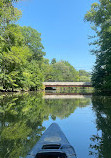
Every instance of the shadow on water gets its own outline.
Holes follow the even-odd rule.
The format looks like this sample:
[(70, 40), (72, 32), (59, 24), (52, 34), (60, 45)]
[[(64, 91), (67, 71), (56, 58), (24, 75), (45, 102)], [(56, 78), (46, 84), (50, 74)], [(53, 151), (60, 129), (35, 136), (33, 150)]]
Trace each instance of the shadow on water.
[(63, 119), (67, 117), (72, 113), (74, 113), (75, 109), (78, 107), (83, 107), (87, 106), (90, 102), (89, 98), (83, 99), (85, 98), (79, 98), (68, 100), (70, 99), (63, 99), (65, 100), (57, 99), (59, 100), (53, 99), (44, 99), (43, 97), (43, 93), (22, 93), (24, 94), (19, 94), (1, 95), (0, 98), (0, 157), (3, 158), (7, 157), (8, 158), (12, 158), (25, 157), (27, 153), (39, 139), (45, 129), (46, 128), (42, 126), (43, 122), (44, 121), (49, 119), (49, 116), (51, 116), (52, 120), (55, 120), (57, 116), (58, 118)]
[[(93, 98), (92, 96), (93, 109), (96, 115), (96, 121), (97, 129), (98, 131), (96, 135), (92, 135), (92, 137), (90, 138), (92, 142), (90, 145), (90, 155), (93, 155), (93, 157), (102, 158), (111, 158), (111, 95), (110, 97), (108, 96), (97, 96), (99, 97), (94, 96)], [(98, 133), (100, 132), (101, 134)]]

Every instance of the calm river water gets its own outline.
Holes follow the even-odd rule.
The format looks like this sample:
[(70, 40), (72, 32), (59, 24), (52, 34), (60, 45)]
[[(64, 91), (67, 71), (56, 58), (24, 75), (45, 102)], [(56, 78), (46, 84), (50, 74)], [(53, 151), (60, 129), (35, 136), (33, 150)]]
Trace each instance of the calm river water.
[(0, 158), (24, 158), (33, 146), (39, 139), (44, 131), (48, 128), (51, 123), (54, 122), (58, 123), (64, 133), (71, 144), (75, 149), (78, 158), (111, 158), (111, 97), (99, 96), (93, 96), (71, 95), (45, 95), (42, 93), (23, 93), (21, 94), (8, 94), (0, 95)]

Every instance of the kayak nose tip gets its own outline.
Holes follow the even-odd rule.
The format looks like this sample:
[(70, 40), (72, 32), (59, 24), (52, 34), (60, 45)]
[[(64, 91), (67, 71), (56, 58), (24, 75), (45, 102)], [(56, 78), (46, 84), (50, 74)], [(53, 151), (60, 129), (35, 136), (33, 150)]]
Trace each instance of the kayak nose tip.
[(58, 127), (56, 128), (60, 128), (58, 124), (54, 122), (50, 125), (51, 128), (55, 127), (54, 128)]
[(50, 125), (58, 125), (58, 124), (54, 122)]

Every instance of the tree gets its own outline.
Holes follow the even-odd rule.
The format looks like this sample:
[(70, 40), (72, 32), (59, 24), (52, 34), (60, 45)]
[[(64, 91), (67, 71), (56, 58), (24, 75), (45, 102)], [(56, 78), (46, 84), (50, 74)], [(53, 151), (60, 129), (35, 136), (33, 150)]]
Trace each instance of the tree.
[(89, 21), (92, 25), (93, 23), (92, 29), (96, 32), (96, 36), (93, 36), (94, 42), (91, 44), (96, 45), (96, 49), (91, 51), (96, 55), (96, 64), (93, 71), (92, 78), (93, 86), (97, 89), (95, 90), (104, 91), (111, 91), (111, 1), (109, 0), (99, 0), (99, 3), (93, 3), (91, 7), (90, 12), (89, 10), (85, 16), (86, 21)]
[(21, 73), (22, 69), (25, 65), (27, 61), (27, 60), (31, 55), (27, 46), (24, 45), (23, 41), (23, 37), (20, 31), (20, 27), (16, 25), (8, 25), (3, 35), (4, 40), (3, 45), (3, 46), (0, 53), (1, 55), (1, 68), (0, 77), (3, 88), (6, 90), (9, 88), (12, 88), (12, 90), (17, 87), (19, 87), (21, 78)]
[(69, 67), (69, 71), (70, 73), (69, 77), (69, 81), (79, 81), (79, 75), (77, 70), (67, 61), (63, 61), (65, 65)]
[(0, 76), (1, 84), (3, 88), (3, 89), (7, 90), (12, 89), (12, 91), (16, 88), (23, 88), (36, 90), (41, 87), (41, 86), (43, 79), (42, 70), (41, 66), (43, 62), (43, 56), (46, 54), (43, 51), (44, 48), (41, 42), (41, 34), (36, 30), (30, 27), (20, 27), (19, 25), (15, 25), (14, 22), (16, 22), (21, 16), (21, 11), (14, 7), (14, 6), (13, 2), (18, 0), (1, 0), (0, 3), (0, 22), (1, 26), (0, 31), (0, 69), (1, 67)]
[(78, 73), (73, 66), (68, 63), (67, 61), (63, 61), (55, 62), (55, 58), (53, 61), (52, 59), (53, 63), (52, 65), (52, 61), (50, 65), (49, 64), (49, 69), (50, 71), (47, 70), (46, 72), (46, 76), (51, 76), (44, 79), (47, 81), (49, 80), (54, 81), (66, 81), (64, 82), (69, 81), (78, 81), (79, 77)]
[(91, 77), (91, 74), (88, 72), (84, 70), (79, 70), (79, 79), (80, 77), (79, 81), (86, 82), (90, 82), (91, 78), (90, 80)]
[(44, 80), (47, 81), (52, 81), (53, 77), (52, 75), (53, 73), (53, 68), (51, 64), (49, 64), (49, 59), (47, 59), (43, 58), (43, 61), (41, 67), (42, 73), (44, 77)]
[(41, 88), (42, 88), (43, 76), (43, 75), (36, 60), (32, 60), (29, 64), (28, 66), (27, 64), (27, 66), (23, 72), (23, 77), (22, 84), (23, 82), (23, 87), (28, 88), (30, 90), (37, 90)]
[(13, 2), (18, 0), (1, 0), (0, 3), (0, 27), (1, 25), (0, 33), (2, 33), (2, 32), (7, 26), (9, 24), (13, 22), (16, 22), (21, 16), (22, 15), (20, 10), (19, 10), (13, 6)]
[(56, 62), (56, 58), (53, 58), (51, 62), (51, 64), (55, 64)]
[(0, 3), (0, 26), (1, 24), (0, 33), (0, 43), (1, 41), (0, 50), (0, 59), (1, 57), (0, 64), (1, 69), (0, 74), (0, 78), (3, 88), (7, 89), (10, 87), (11, 87), (13, 91), (13, 87), (17, 87), (16, 80), (18, 77), (19, 72), (18, 71), (18, 64), (20, 67), (20, 63), (22, 63), (24, 55), (23, 54), (20, 60), (19, 61), (19, 57), (17, 60), (17, 56), (21, 57), (20, 56), (20, 52), (21, 50), (25, 53), (26, 50), (28, 54), (28, 51), (26, 47), (25, 48), (20, 46), (22, 46), (22, 36), (17, 26), (16, 28), (15, 25), (11, 25), (12, 22), (16, 22), (20, 17), (21, 15), (21, 11), (16, 8), (15, 8), (13, 4), (14, 0), (1, 0)]
[(28, 46), (32, 54), (30, 61), (31, 60), (38, 60), (38, 61), (42, 60), (44, 55), (45, 55), (45, 52), (43, 52), (44, 47), (43, 46), (41, 42), (41, 36), (40, 38), (41, 34), (42, 33), (38, 33), (38, 31), (30, 27), (29, 27), (23, 26), (25, 27), (21, 27), (21, 30), (24, 37), (24, 41), (26, 46)]

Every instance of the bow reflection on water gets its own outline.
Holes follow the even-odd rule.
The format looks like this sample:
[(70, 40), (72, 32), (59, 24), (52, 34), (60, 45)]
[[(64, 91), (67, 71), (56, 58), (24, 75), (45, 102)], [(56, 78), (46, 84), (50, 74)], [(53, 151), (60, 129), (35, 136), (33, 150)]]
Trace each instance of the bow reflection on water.
[(3, 158), (7, 157), (12, 158), (25, 157), (27, 153), (32, 147), (39, 139), (45, 129), (46, 128), (42, 126), (43, 121), (48, 120), (50, 115), (53, 121), (54, 120), (58, 117), (61, 119), (65, 119), (66, 117), (70, 116), (70, 114), (74, 112), (74, 110), (78, 107), (83, 107), (89, 105), (91, 99), (87, 98), (83, 99), (82, 98), (72, 99), (71, 100), (67, 99), (62, 100), (60, 99), (55, 99), (57, 100), (51, 99), (44, 99), (43, 97), (43, 93), (22, 93), (24, 94), (19, 94), (1, 95), (0, 98), (0, 157)]

